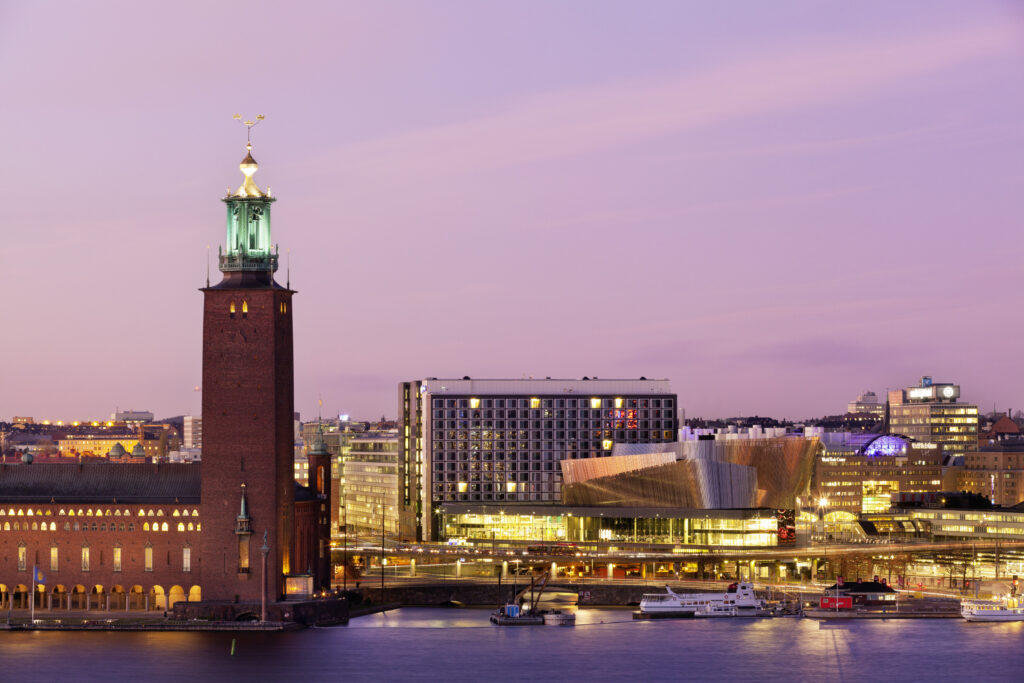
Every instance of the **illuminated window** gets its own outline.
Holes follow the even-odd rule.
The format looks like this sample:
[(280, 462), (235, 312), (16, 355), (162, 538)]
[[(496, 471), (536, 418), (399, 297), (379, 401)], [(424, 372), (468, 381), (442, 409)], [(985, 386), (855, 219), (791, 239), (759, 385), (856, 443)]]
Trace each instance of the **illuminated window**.
[(601, 398), (592, 397), (590, 400), (590, 405), (591, 409), (601, 409)]
[(153, 550), (151, 546), (147, 544), (144, 550), (144, 571), (149, 572), (153, 572)]
[(534, 409), (540, 408), (541, 404), (541, 400), (538, 398), (531, 398), (530, 401), (530, 407)]
[(179, 517), (180, 515), (179, 511), (176, 508), (173, 512), (172, 516), (175, 517)]
[(179, 522), (177, 526), (177, 531), (181, 532), (185, 531), (185, 527), (184, 523)]
[(182, 553), (182, 562), (183, 572), (191, 572), (191, 549), (188, 547), (184, 547)]
[(27, 565), (27, 551), (26, 546), (22, 544), (18, 546), (18, 554), (17, 558), (18, 566), (18, 571), (26, 571)]
[(506, 486), (508, 492), (515, 492), (516, 490), (516, 484), (517, 483), (509, 481), (511, 482), (507, 482)]
[(54, 545), (50, 549), (50, 572), (59, 572), (59, 552), (58, 547)]
[(167, 522), (163, 522), (161, 526), (161, 531), (165, 531), (164, 532), (168, 531), (168, 524)]
[(116, 545), (113, 549), (113, 572), (122, 572), (122, 549)]
[(55, 522), (50, 522), (49, 530), (52, 531), (56, 531), (56, 526)]
[(90, 571), (90, 550), (88, 546), (83, 546), (81, 552), (81, 571), (86, 572)]
[(187, 530), (189, 531), (193, 531), (193, 523), (191, 522), (189, 522), (187, 526)]
[(149, 526), (148, 522), (145, 522), (143, 525), (143, 531), (149, 531)]
[(248, 301), (243, 301), (242, 306), (242, 312), (243, 318), (247, 318), (248, 309), (247, 302)]
[(157, 516), (164, 516), (164, 513), (162, 509), (160, 511), (159, 509), (156, 513)]
[(463, 493), (467, 491), (467, 482), (463, 482), (461, 481), (457, 483), (458, 492)]
[(621, 398), (615, 398), (615, 402), (614, 404), (615, 408), (620, 409), (623, 407), (623, 399)]
[(231, 301), (229, 308), (230, 317), (234, 319), (236, 311), (235, 303)]
[(612, 449), (613, 445), (613, 441), (609, 439), (606, 439), (602, 441), (602, 448), (607, 451)]

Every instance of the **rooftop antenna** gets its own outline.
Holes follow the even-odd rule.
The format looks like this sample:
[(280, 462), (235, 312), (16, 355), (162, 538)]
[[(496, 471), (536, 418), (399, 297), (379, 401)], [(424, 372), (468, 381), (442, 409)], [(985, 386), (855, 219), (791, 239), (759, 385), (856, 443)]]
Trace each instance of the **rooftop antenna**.
[(232, 118), (242, 123), (247, 128), (247, 145), (251, 146), (251, 130), (257, 125), (264, 120), (265, 116), (261, 114), (257, 115), (256, 120), (243, 120), (242, 115), (237, 113), (232, 116)]
[(210, 246), (208, 243), (207, 248), (206, 275), (206, 287), (209, 288), (210, 286)]
[(286, 289), (290, 289), (290, 247), (287, 251), (286, 279)]

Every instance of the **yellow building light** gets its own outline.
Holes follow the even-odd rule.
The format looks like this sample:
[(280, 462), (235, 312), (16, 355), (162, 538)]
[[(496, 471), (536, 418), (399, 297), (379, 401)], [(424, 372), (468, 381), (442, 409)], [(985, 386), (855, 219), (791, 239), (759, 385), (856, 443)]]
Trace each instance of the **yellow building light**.
[(471, 409), (478, 409), (480, 406), (480, 399), (478, 398), (470, 398), (469, 400), (469, 404)]
[(609, 439), (606, 439), (602, 441), (602, 446), (604, 450), (609, 451), (612, 449), (613, 445), (613, 441)]
[(463, 493), (467, 491), (467, 482), (464, 482), (460, 481), (457, 485), (458, 492)]
[(515, 492), (516, 490), (516, 483), (514, 482), (507, 482), (507, 491), (510, 492)]
[(540, 408), (541, 402), (542, 401), (538, 398), (535, 397), (530, 399), (530, 406), (532, 409), (536, 409)]
[(623, 399), (619, 397), (617, 397), (614, 404), (616, 409), (621, 409), (623, 406)]
[(592, 397), (590, 400), (590, 405), (591, 409), (601, 409), (601, 398)]

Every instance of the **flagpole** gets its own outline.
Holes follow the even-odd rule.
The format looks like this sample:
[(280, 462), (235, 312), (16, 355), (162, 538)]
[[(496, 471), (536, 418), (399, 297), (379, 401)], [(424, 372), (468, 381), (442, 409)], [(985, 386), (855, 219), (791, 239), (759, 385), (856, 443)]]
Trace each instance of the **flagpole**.
[(33, 566), (31, 598), (30, 609), (30, 622), (34, 624), (34, 607), (36, 588), (36, 584), (37, 568), (35, 564)]

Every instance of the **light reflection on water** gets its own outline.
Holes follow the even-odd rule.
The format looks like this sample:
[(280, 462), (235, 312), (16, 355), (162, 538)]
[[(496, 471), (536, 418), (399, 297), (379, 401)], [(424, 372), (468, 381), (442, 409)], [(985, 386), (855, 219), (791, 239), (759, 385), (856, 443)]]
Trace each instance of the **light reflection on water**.
[[(867, 620), (849, 623), (819, 622), (808, 619), (742, 619), (634, 621), (629, 609), (579, 609), (576, 627), (497, 627), (489, 624), (487, 609), (411, 609), (357, 618), (347, 626), (280, 634), (49, 632), (43, 633), (0, 632), (0, 679), (13, 681), (110, 680), (295, 680), (560, 680), (846, 680), (1009, 680), (1018, 678), (1024, 664), (1024, 623), (970, 624), (957, 619), (913, 620)], [(232, 639), (236, 640), (235, 656), (230, 653)]]

